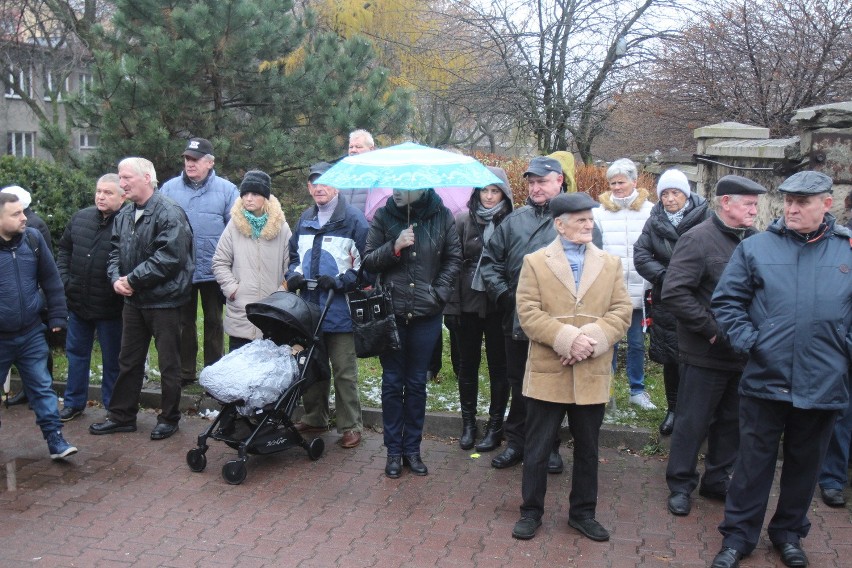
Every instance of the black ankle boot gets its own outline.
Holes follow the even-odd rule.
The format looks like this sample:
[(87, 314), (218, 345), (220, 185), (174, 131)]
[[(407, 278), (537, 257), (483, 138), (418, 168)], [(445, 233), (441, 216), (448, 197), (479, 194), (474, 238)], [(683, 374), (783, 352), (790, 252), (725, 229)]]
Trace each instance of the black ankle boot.
[(461, 436), (459, 439), (459, 445), (461, 449), (466, 450), (473, 448), (478, 432), (476, 420), (475, 411), (466, 410), (462, 409), (462, 415), (463, 427)]
[(476, 444), (475, 449), (480, 452), (487, 452), (492, 451), (500, 446), (503, 440), (503, 416), (490, 416), (484, 436), (480, 442)]

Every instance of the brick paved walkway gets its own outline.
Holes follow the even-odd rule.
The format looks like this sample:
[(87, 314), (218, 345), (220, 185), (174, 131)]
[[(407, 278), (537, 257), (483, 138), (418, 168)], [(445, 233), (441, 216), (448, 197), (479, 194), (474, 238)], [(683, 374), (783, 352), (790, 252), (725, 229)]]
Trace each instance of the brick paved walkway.
[[(312, 463), (301, 448), (249, 460), (246, 483), (231, 487), (220, 477), (221, 466), (236, 452), (212, 441), (205, 473), (191, 473), (184, 457), (208, 423), (198, 418), (183, 419), (180, 432), (168, 441), (152, 442), (147, 435), (156, 422), (151, 414), (140, 414), (138, 433), (95, 437), (85, 432), (89, 424), (106, 416), (103, 410), (89, 409), (83, 417), (66, 425), (65, 435), (82, 450), (67, 463), (52, 463), (29, 410), (16, 407), (1, 412), (0, 455), (6, 478), (0, 489), (0, 566), (146, 566), (191, 567), (231, 566), (378, 567), (524, 567), (531, 566), (628, 567), (637, 566), (706, 567), (722, 542), (716, 530), (723, 506), (697, 497), (690, 517), (675, 519), (665, 509), (664, 460), (603, 449), (598, 519), (613, 533), (610, 543), (595, 543), (579, 536), (566, 522), (570, 473), (550, 477), (545, 520), (536, 538), (523, 543), (510, 538), (511, 529), (518, 516), (520, 467), (503, 472), (490, 468), (488, 455), (476, 460), (446, 440), (426, 440), (422, 449), (431, 475), (390, 480), (383, 475), (385, 457), (379, 433), (367, 432), (363, 445), (352, 451), (335, 446), (336, 433), (324, 434), (328, 446), (322, 459)], [(815, 499), (811, 513), (812, 531), (804, 543), (813, 567), (852, 566), (852, 526), (848, 509), (832, 510)], [(746, 568), (783, 566), (764, 538), (756, 552), (741, 564)]]

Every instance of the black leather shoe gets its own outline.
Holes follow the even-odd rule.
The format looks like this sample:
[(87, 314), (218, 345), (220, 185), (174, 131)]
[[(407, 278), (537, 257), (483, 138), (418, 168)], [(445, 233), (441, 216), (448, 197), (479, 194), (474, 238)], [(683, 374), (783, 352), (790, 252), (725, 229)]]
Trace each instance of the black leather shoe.
[(179, 426), (176, 424), (158, 423), (156, 427), (151, 431), (150, 438), (153, 440), (160, 440), (165, 439), (170, 437), (174, 434), (179, 430)]
[(774, 544), (774, 547), (779, 551), (782, 560), (785, 565), (792, 568), (804, 567), (808, 566), (808, 558), (800, 545), (793, 543), (784, 543), (780, 544)]
[(568, 525), (574, 528), (591, 540), (601, 542), (608, 541), (610, 537), (608, 531), (593, 518), (585, 519), (574, 519), (568, 518)]
[(516, 450), (510, 446), (505, 449), (490, 462), (493, 468), (501, 469), (511, 467), (522, 462), (523, 458), (523, 452), (520, 450)]
[(664, 436), (671, 435), (673, 431), (675, 419), (675, 413), (672, 411), (667, 411), (666, 415), (664, 419), (661, 423), (659, 427), (659, 433)]
[(101, 423), (94, 423), (89, 426), (89, 433), (95, 435), (101, 435), (125, 432), (135, 432), (137, 428), (135, 423), (123, 424), (115, 422), (110, 419), (108, 419)]
[(22, 390), (13, 396), (7, 397), (6, 404), (8, 406), (12, 406), (24, 404), (28, 403), (28, 399), (24, 391)]
[(563, 472), (564, 466), (563, 459), (558, 451), (552, 451), (549, 457), (547, 466), (549, 474), (559, 474)]
[(843, 507), (847, 503), (842, 489), (820, 488), (821, 496), (822, 499), (825, 504), (831, 507)]
[(707, 499), (719, 501), (723, 503), (726, 501), (727, 491), (725, 490), (715, 489), (707, 487), (700, 485), (698, 491), (699, 495)]
[(671, 492), (668, 498), (667, 507), (670, 513), (677, 516), (687, 516), (691, 510), (691, 504), (689, 494), (682, 492)]
[(528, 540), (533, 538), (537, 530), (541, 525), (541, 521), (538, 519), (527, 517), (522, 517), (516, 523), (513, 528), (512, 533), (513, 538), (524, 540)]
[(82, 415), (83, 413), (83, 409), (77, 409), (69, 407), (65, 407), (60, 411), (59, 415), (62, 422), (67, 422), (72, 420)]
[(402, 465), (402, 456), (388, 456), (385, 469), (386, 477), (394, 479), (401, 477)]
[(739, 565), (739, 560), (743, 558), (743, 554), (735, 549), (728, 547), (723, 547), (715, 557), (711, 565), (711, 568), (737, 568)]
[(424, 476), (428, 474), (428, 469), (422, 461), (420, 454), (411, 454), (403, 457), (402, 460), (403, 465), (409, 468), (412, 474), (420, 476)]

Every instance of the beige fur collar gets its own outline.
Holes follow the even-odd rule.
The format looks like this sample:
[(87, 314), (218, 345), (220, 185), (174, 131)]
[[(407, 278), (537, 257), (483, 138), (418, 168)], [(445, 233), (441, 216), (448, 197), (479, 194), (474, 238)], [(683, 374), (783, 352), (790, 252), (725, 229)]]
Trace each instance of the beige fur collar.
[[(281, 230), (285, 222), (285, 216), (279, 202), (275, 196), (271, 195), (267, 202), (268, 219), (266, 224), (261, 232), (260, 238), (267, 240), (271, 240), (277, 237)], [(243, 235), (250, 238), (252, 234), (251, 226), (243, 213), (244, 209), (241, 198), (237, 200), (231, 210), (231, 219), (238, 231)]]
[[(643, 188), (637, 188), (637, 197), (633, 202), (629, 208), (630, 210), (639, 211), (647, 200), (648, 202), (649, 192)], [(599, 196), (598, 200), (602, 207), (608, 210), (614, 212), (620, 209), (612, 200), (612, 191), (607, 191)]]

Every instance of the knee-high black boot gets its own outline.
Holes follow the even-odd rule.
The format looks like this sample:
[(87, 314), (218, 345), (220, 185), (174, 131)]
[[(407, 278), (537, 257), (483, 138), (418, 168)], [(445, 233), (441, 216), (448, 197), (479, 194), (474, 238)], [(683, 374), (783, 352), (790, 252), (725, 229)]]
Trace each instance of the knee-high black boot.
[(459, 445), (461, 449), (468, 450), (473, 448), (477, 436), (476, 411), (478, 384), (476, 376), (472, 379), (459, 377), (459, 390), (461, 410), (463, 426), (462, 433), (459, 439)]

